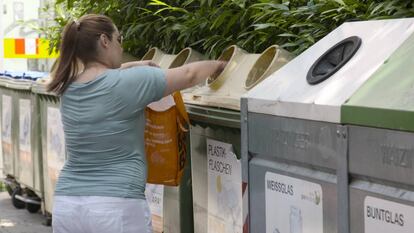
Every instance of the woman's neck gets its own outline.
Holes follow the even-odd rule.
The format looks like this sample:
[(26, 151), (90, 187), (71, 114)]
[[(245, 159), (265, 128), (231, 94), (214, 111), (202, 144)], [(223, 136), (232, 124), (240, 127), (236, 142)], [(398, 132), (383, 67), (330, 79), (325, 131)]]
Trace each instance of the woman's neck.
[(84, 67), (83, 71), (78, 75), (75, 81), (76, 82), (81, 83), (85, 83), (93, 80), (100, 75), (110, 68), (104, 64), (103, 64), (99, 62), (90, 62), (92, 63), (87, 63)]
[(111, 66), (103, 62), (99, 61), (92, 61), (94, 62), (89, 62), (84, 65), (84, 70), (93, 69), (110, 69)]

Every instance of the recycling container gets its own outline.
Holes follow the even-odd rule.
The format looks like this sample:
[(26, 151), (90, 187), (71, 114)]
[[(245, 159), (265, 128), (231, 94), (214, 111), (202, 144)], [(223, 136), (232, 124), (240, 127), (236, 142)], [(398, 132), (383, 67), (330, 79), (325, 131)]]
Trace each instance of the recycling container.
[(42, 179), (44, 186), (44, 198), (45, 210), (48, 216), (52, 213), (53, 205), (53, 197), (57, 179), (66, 159), (65, 142), (63, 128), (59, 106), (60, 100), (58, 96), (46, 91), (46, 84), (39, 82), (32, 86), (32, 91), (35, 95), (35, 102), (38, 102), (40, 117), (40, 127), (41, 143), (43, 175)]
[[(1, 125), (1, 146), (0, 144), (2, 174), (1, 175), (6, 189), (10, 195), (12, 195), (14, 184), (14, 177), (10, 175), (13, 173), (14, 160), (12, 155), (11, 138), (11, 113), (12, 115), (11, 108), (11, 97), (9, 91), (6, 87), (9, 77), (5, 76), (5, 70), (0, 77), (0, 109), (2, 122)], [(3, 144), (6, 144), (5, 148), (6, 152), (3, 152)], [(3, 104), (3, 95), (5, 96), (4, 100), (6, 104)], [(3, 106), (7, 109), (3, 112)], [(2, 140), (4, 136), (5, 140)]]
[[(248, 171), (243, 178), (249, 188), (249, 222), (250, 232), (281, 233), (285, 232), (316, 233), (339, 232), (343, 233), (354, 232), (349, 230), (348, 153), (349, 134), (348, 128), (341, 119), (341, 107), (371, 76), (388, 58), (414, 31), (414, 19), (398, 19), (345, 23), (330, 33), (300, 55), (252, 89), (242, 100), (242, 139), (243, 165), (248, 167)], [(363, 137), (359, 143), (364, 143)]]
[[(188, 104), (186, 107), (191, 121), (190, 133), (191, 151), (191, 169), (193, 188), (194, 232), (198, 233), (205, 232), (241, 232), (243, 223), (242, 214), (242, 192), (240, 156), (240, 112), (228, 109), (224, 109), (193, 105)], [(220, 157), (216, 156), (213, 151), (221, 151)]]
[(17, 155), (16, 148), (17, 142), (15, 142), (15, 131), (18, 117), (16, 117), (15, 108), (13, 108), (14, 103), (13, 92), (8, 86), (9, 83), (12, 82), (12, 78), (8, 77), (5, 77), (0, 80), (0, 88), (2, 103), (1, 111), (2, 121), (2, 142), (3, 164), (3, 172), (6, 177), (5, 183), (10, 186), (14, 181), (17, 176), (16, 171), (17, 171), (16, 166), (17, 164), (16, 159)]
[(194, 233), (231, 233), (242, 232), (247, 227), (246, 223), (247, 218), (246, 214), (247, 192), (246, 186), (242, 182), (241, 150), (240, 115), (240, 98), (247, 90), (267, 77), (271, 70), (276, 70), (292, 58), (290, 54), (276, 46), (270, 47), (261, 54), (251, 54), (235, 46), (229, 46), (220, 56), (217, 60), (223, 60), (228, 62), (222, 73), (208, 78), (204, 86), (195, 89), (184, 98), (191, 122), (190, 135), (192, 164), (191, 162), (193, 189)]
[[(192, 193), (191, 170), (191, 156), (188, 155), (181, 182), (179, 186), (168, 186), (151, 184), (147, 184), (146, 189), (146, 197), (151, 209), (153, 224), (153, 229), (155, 232), (174, 233), (192, 233), (193, 231)], [(156, 48), (151, 48), (144, 56), (141, 60), (151, 60), (158, 64), (162, 69), (175, 68), (185, 64), (203, 59), (204, 57), (196, 51), (190, 48), (185, 48), (176, 55), (169, 55)], [(149, 105), (150, 109), (153, 105)]]
[[(3, 168), (3, 158), (2, 147), (2, 143), (0, 143), (0, 180), (2, 180), (4, 179)], [(4, 76), (4, 71), (0, 71), (0, 86), (2, 86), (1, 82), (3, 81), (5, 77)], [(1, 181), (2, 189), (3, 190), (7, 189), (4, 187), (6, 187), (3, 181)], [(0, 110), (1, 108), (1, 94), (0, 96)], [(1, 132), (0, 135), (0, 142), (2, 142), (1, 136)], [(0, 112), (1, 114), (1, 110)]]
[(412, 32), (410, 37), (383, 63), (371, 77), (348, 101), (343, 107), (342, 114), (343, 122), (349, 125), (348, 131), (349, 147), (350, 199), (350, 232), (361, 233), (414, 232), (414, 143), (414, 126), (413, 122), (414, 116), (414, 81), (413, 77), (414, 69), (414, 35)]
[(13, 146), (15, 149), (15, 179), (17, 186), (15, 191), (16, 196), (11, 197), (19, 200), (13, 200), (14, 207), (26, 207), (30, 213), (36, 213), (41, 207), (41, 199), (43, 198), (42, 169), (42, 161), (40, 149), (39, 118), (36, 105), (33, 96), (35, 95), (31, 92), (32, 82), (32, 78), (10, 79), (6, 86), (11, 90), (13, 98), (12, 107), (16, 117), (14, 128), (14, 135)]

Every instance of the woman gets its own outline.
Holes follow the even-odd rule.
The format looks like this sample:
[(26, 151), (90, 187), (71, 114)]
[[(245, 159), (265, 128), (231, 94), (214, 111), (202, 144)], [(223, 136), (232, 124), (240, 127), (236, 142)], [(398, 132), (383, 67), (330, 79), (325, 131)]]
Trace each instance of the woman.
[[(60, 60), (53, 79), (47, 89), (61, 95), (61, 111), (68, 158), (61, 172), (56, 186), (53, 213), (53, 232), (61, 233), (152, 233), (150, 213), (144, 194), (147, 173), (144, 150), (144, 109), (148, 104), (174, 92), (198, 84), (214, 73), (221, 72), (226, 63), (217, 61), (205, 61), (192, 63), (178, 68), (163, 70), (156, 68), (151, 61), (131, 62), (121, 65), (122, 37), (109, 17), (98, 15), (84, 15), (77, 21), (67, 23), (63, 33)], [(79, 74), (78, 64), (82, 64), (84, 68)]]

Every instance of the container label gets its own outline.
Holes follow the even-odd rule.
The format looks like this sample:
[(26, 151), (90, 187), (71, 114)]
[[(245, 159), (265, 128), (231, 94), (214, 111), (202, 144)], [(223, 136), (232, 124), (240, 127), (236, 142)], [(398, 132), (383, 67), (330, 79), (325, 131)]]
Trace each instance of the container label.
[(321, 185), (303, 180), (290, 177), (269, 172), (266, 172), (265, 177), (265, 191), (266, 225), (266, 233), (323, 233), (323, 223), (322, 190)]
[(61, 115), (59, 109), (55, 107), (48, 107), (47, 110), (47, 156), (48, 174), (51, 181), (52, 187), (54, 191), (54, 189), (57, 179), (65, 161), (65, 142), (62, 122), (61, 119)]
[(241, 168), (241, 164), (234, 152), (232, 145), (214, 140), (210, 139), (207, 139), (207, 160), (208, 182), (208, 232), (213, 233), (241, 233), (243, 224), (242, 213), (242, 189)]
[(30, 141), (31, 135), (31, 101), (27, 99), (20, 99), (19, 102), (19, 143), (20, 157), (20, 161), (28, 165), (32, 163), (31, 146), (31, 139)]
[(405, 205), (394, 202), (373, 197), (367, 196), (364, 201), (364, 211), (365, 233), (378, 233), (382, 232), (387, 233), (391, 232), (396, 233), (412, 233), (414, 228), (414, 207), (412, 206)]
[(151, 212), (152, 222), (153, 229), (154, 233), (162, 233), (163, 231), (163, 202), (164, 190), (164, 186), (162, 185), (148, 184), (147, 182), (145, 193), (148, 204)]

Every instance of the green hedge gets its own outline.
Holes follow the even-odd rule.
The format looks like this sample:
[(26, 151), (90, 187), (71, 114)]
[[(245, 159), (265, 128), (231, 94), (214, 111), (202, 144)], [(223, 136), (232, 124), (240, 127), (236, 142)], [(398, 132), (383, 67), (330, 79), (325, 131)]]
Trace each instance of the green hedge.
[(125, 37), (124, 50), (140, 58), (150, 47), (156, 46), (169, 53), (176, 53), (185, 47), (189, 46), (213, 58), (220, 54), (223, 49), (230, 45), (235, 44), (250, 52), (261, 52), (270, 45), (277, 44), (296, 54), (300, 53), (344, 22), (353, 21), (413, 17), (414, 13), (413, 5), (411, 0), (388, 0), (384, 1), (372, 0), (359, 1), (351, 0), (301, 0), (295, 1), (279, 0), (261, 0), (257, 1), (239, 0), (188, 0), (184, 1), (176, 0), (87, 0), (57, 0), (55, 6), (56, 14), (54, 19), (57, 25), (43, 29), (57, 47), (61, 30), (68, 20), (89, 12), (106, 14), (112, 18)]

